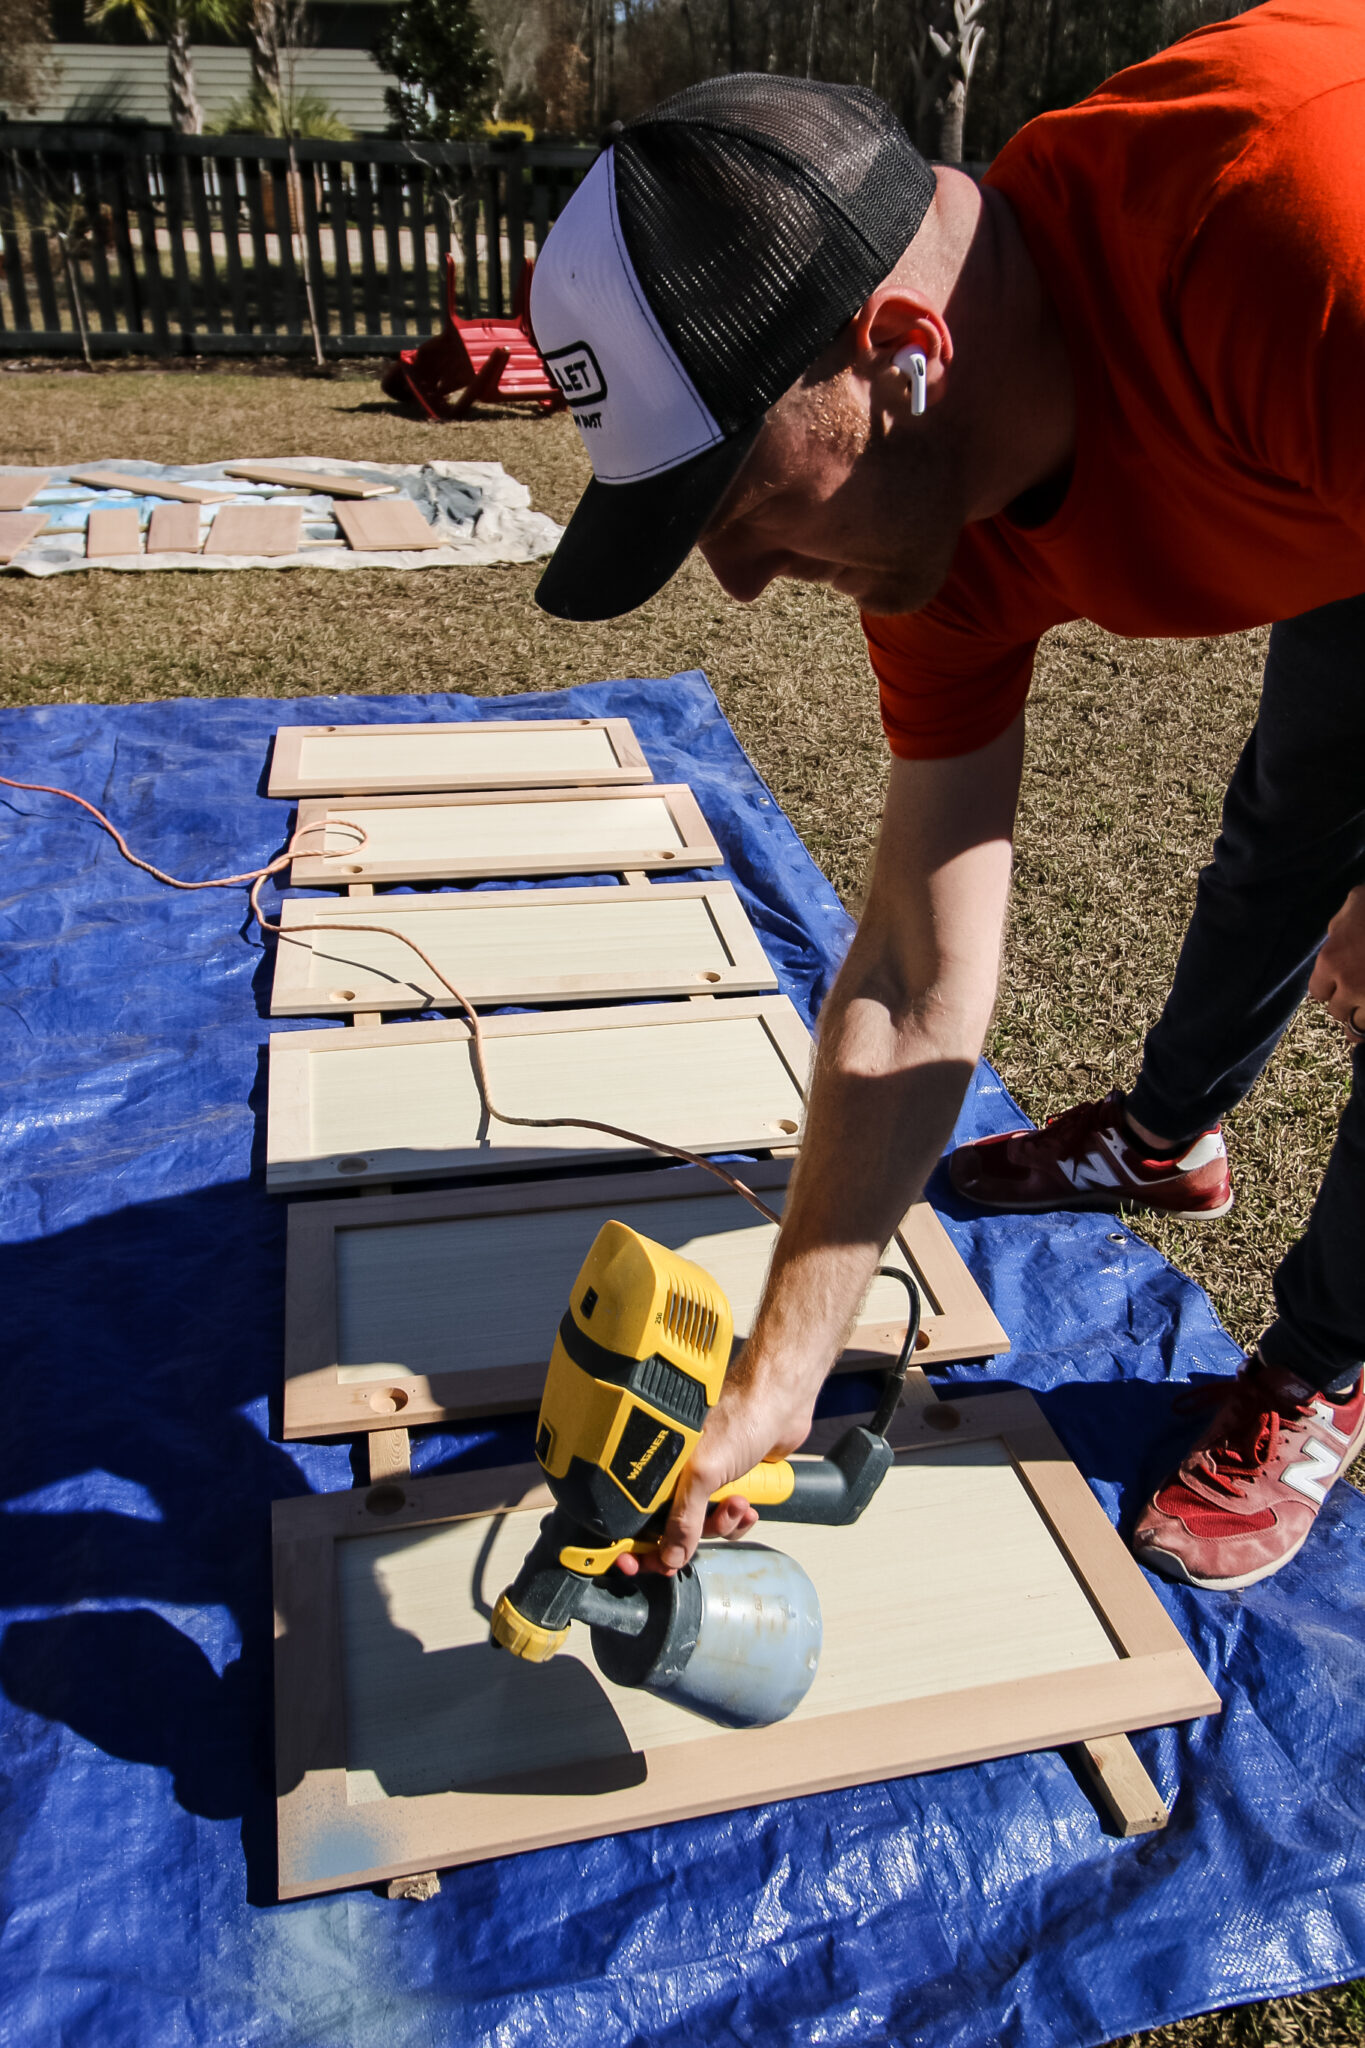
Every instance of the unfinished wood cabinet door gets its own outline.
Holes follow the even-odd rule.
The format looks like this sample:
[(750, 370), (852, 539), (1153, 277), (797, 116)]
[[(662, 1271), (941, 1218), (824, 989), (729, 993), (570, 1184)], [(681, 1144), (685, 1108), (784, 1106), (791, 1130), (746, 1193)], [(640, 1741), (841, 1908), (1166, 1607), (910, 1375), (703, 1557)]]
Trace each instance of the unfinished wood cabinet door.
[(621, 717), (537, 720), (484, 719), (462, 722), (282, 727), (275, 733), (268, 792), (273, 797), (360, 795), (637, 784), (650, 782), (653, 776), (628, 720)]
[[(528, 1551), (549, 1498), (535, 1466), (414, 1480), (274, 1504), (277, 1798), (280, 1896), (290, 1898), (828, 1789), (968, 1763), (1218, 1712), (1219, 1698), (1029, 1394), (1011, 1393), (900, 1409), (890, 1428), (898, 1459), (860, 1521), (842, 1530), (763, 1522), (754, 1536), (802, 1565), (817, 1589), (825, 1631), (815, 1683), (790, 1718), (765, 1728), (726, 1732), (657, 1696), (613, 1685), (600, 1674), (581, 1623), (553, 1661), (534, 1666), (488, 1646), (488, 1611)], [(806, 1448), (824, 1453), (848, 1425), (849, 1417), (818, 1423)]]
[(44, 530), (49, 522), (46, 512), (0, 511), (0, 562), (8, 562)]
[[(703, 1170), (679, 1167), (653, 1172), (291, 1205), (287, 1264), (284, 1423), (285, 1438), (353, 1433), (537, 1406), (552, 1340), (579, 1267), (602, 1224), (613, 1217), (703, 1266), (726, 1295), (733, 1314), (737, 1348), (750, 1333), (771, 1255), (776, 1228)], [(920, 1365), (1005, 1352), (1009, 1340), (928, 1204), (916, 1204), (881, 1261), (914, 1277), (921, 1302)], [(868, 1292), (838, 1369), (863, 1370), (896, 1356), (903, 1340), (908, 1306), (903, 1284), (879, 1277)], [(771, 1207), (782, 1209), (792, 1161), (785, 1159), (745, 1163), (740, 1175)]]
[(0, 472), (0, 513), (22, 511), (36, 494), (51, 481), (50, 473), (41, 471), (21, 471)]
[(199, 509), (191, 503), (156, 504), (150, 515), (146, 547), (148, 554), (167, 552), (199, 552), (201, 534)]
[(375, 502), (336, 502), (333, 507), (334, 517), (351, 549), (364, 552), (438, 549), (445, 544), (445, 537), (430, 524), (414, 501), (406, 497), (394, 497)]
[(774, 989), (778, 982), (731, 884), (715, 881), (636, 890), (617, 887), (508, 889), (370, 898), (287, 900), (281, 914), (285, 935), (277, 943), (271, 1007), (273, 1015), (308, 1016), (396, 1009), (458, 1008), (453, 995), (403, 940), (366, 928), (381, 924), (410, 937), (475, 1006), (711, 993), (746, 993)]
[[(766, 1149), (792, 1143), (799, 1134), (811, 1051), (810, 1037), (788, 998), (768, 996), (701, 1004), (634, 1005), (492, 1017), (483, 1026), (492, 1091), (498, 1107), (514, 1115), (591, 1118), (702, 1152)], [(453, 1021), (271, 1034), (266, 1184), (278, 1192), (474, 1172), (530, 1170), (544, 1163), (643, 1152), (622, 1140), (580, 1128), (525, 1129), (485, 1120), (475, 1078), (467, 1023)]]
[(277, 503), (253, 505), (227, 505), (215, 515), (203, 548), (203, 553), (251, 557), (285, 556), (300, 552), (302, 509), (296, 505)]
[(85, 550), (86, 559), (135, 555), (141, 552), (141, 538), (139, 516), (135, 507), (115, 508), (92, 508), (87, 519)]
[(425, 880), (452, 880), (692, 868), (720, 864), (721, 856), (690, 790), (684, 785), (653, 784), (635, 787), (324, 799), (300, 802), (298, 816), (299, 851), (290, 865), (291, 882), (302, 887)]

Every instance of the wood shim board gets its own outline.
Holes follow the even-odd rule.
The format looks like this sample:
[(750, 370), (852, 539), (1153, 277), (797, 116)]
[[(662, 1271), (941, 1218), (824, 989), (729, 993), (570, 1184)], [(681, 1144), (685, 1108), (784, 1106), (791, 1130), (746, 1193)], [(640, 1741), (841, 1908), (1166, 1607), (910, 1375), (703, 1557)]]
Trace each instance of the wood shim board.
[[(524, 1556), (550, 1498), (534, 1465), (479, 1471), (275, 1502), (273, 1522), (279, 1895), (291, 1898), (573, 1841), (1216, 1713), (1219, 1698), (1029, 1394), (1013, 1392), (901, 1409), (891, 1427), (898, 1461), (860, 1522), (842, 1531), (760, 1523), (763, 1540), (798, 1560), (816, 1583), (825, 1625), (820, 1671), (796, 1714), (769, 1728), (731, 1732), (600, 1677), (580, 1624), (556, 1659), (536, 1667), (487, 1647), (487, 1611)], [(818, 1423), (806, 1448), (824, 1452), (848, 1424), (847, 1416)]]
[(278, 503), (245, 506), (229, 504), (216, 514), (203, 548), (204, 553), (251, 557), (283, 556), (297, 553), (300, 549), (302, 509), (297, 505)]
[(0, 511), (0, 562), (8, 562), (44, 530), (48, 523), (48, 515), (44, 512)]
[(583, 718), (325, 726), (285, 726), (276, 732), (268, 788), (271, 797), (365, 795), (649, 783), (653, 775), (627, 718)]
[(69, 482), (80, 486), (125, 491), (141, 497), (151, 497), (195, 503), (222, 503), (234, 495), (230, 488), (215, 488), (191, 483), (171, 481), (163, 478), (140, 476), (114, 470), (89, 469), (69, 472)]
[[(366, 928), (381, 924), (410, 936), (474, 1005), (539, 1004), (571, 999), (747, 993), (775, 989), (778, 981), (731, 883), (717, 881), (633, 889), (616, 886), (458, 891), (361, 899), (289, 899), (280, 918), (286, 934), (276, 944), (271, 1009), (273, 1015), (297, 1016), (458, 1007), (449, 991), (402, 940)], [(351, 936), (337, 925), (357, 926)], [(307, 935), (319, 919), (324, 928)]]
[[(627, 1005), (496, 1016), (483, 1021), (486, 1060), (495, 1101), (511, 1114), (590, 1117), (703, 1152), (764, 1150), (793, 1143), (799, 1132), (812, 1048), (808, 1032), (786, 996), (760, 996), (697, 1004)], [(467, 1022), (452, 1020), (271, 1034), (266, 1185), (282, 1192), (461, 1174), (518, 1171), (603, 1157), (643, 1155), (643, 1148), (579, 1127), (533, 1130), (485, 1121), (475, 1081)]]
[(298, 489), (309, 493), (363, 499), (385, 496), (396, 491), (397, 485), (333, 473), (315, 472), (278, 462), (243, 462), (224, 464), (225, 475), (258, 483)]
[(435, 530), (414, 501), (404, 496), (374, 503), (338, 502), (333, 505), (333, 515), (351, 550), (363, 552), (436, 549), (446, 545), (446, 537)]
[(84, 553), (87, 559), (133, 556), (141, 552), (140, 516), (134, 507), (120, 508), (95, 508), (88, 513)]
[(344, 886), (354, 881), (385, 882), (526, 877), (720, 865), (722, 856), (687, 785), (652, 784), (641, 787), (556, 789), (438, 795), (314, 799), (299, 803), (296, 833), (308, 829), (300, 850), (291, 864), (290, 879), (297, 886)]
[(0, 512), (18, 512), (25, 508), (36, 493), (50, 482), (50, 472), (33, 470), (0, 474)]
[[(166, 503), (155, 505), (150, 515), (146, 545), (147, 554), (169, 552), (198, 553), (201, 543), (200, 513), (198, 507), (188, 503)], [(118, 515), (106, 514), (109, 518)]]
[[(731, 1302), (737, 1348), (749, 1335), (769, 1263), (776, 1229), (700, 1168), (669, 1169), (498, 1187), (296, 1203), (289, 1207), (283, 1434), (288, 1438), (417, 1425), (538, 1405), (553, 1337), (579, 1268), (602, 1223), (614, 1217), (701, 1264)], [(1009, 1340), (929, 1205), (912, 1207), (882, 1261), (913, 1272), (922, 1299), (919, 1365), (1006, 1352)], [(895, 1356), (905, 1332), (906, 1292), (894, 1279), (875, 1280), (839, 1366), (851, 1371)], [(780, 1158), (740, 1168), (748, 1184), (780, 1211), (793, 1162)]]

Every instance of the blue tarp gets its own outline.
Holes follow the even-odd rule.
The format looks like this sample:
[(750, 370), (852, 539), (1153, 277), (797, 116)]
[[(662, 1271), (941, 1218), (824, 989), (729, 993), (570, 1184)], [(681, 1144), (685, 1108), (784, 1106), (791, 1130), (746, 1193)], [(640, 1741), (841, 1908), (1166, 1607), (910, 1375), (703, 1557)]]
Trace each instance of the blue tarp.
[[(0, 791), (5, 854), (0, 994), (6, 1092), (0, 1135), (0, 1281), (6, 1361), (0, 1743), (4, 1785), (0, 2040), (37, 2048), (224, 2048), (224, 2043), (359, 2048), (781, 2044), (1089, 2044), (1210, 2006), (1319, 1985), (1365, 1971), (1365, 1501), (1338, 1486), (1302, 1556), (1267, 1583), (1231, 1598), (1158, 1590), (1226, 1701), (1222, 1717), (1136, 1739), (1173, 1813), (1164, 1834), (1112, 1840), (1059, 1754), (1033, 1755), (555, 1849), (450, 1873), (426, 1906), (359, 1891), (285, 1906), (274, 1903), (269, 1501), (353, 1484), (350, 1449), (275, 1442), (281, 1376), (284, 1207), (262, 1188), (269, 968), (239, 892), (173, 893), (127, 866), (91, 820), (59, 799)], [(836, 900), (729, 730), (702, 675), (491, 701), (444, 695), (22, 709), (0, 718), (0, 772), (77, 789), (114, 815), (137, 851), (173, 873), (198, 877), (261, 864), (284, 844), (288, 811), (263, 795), (268, 741), (277, 723), (627, 713), (659, 777), (691, 781), (788, 994), (813, 1017), (849, 934)], [(1238, 1354), (1201, 1293), (1123, 1226), (1101, 1215), (982, 1219), (954, 1208), (941, 1172), (930, 1191), (1014, 1340), (1010, 1356), (951, 1378), (1032, 1387), (1113, 1517), (1129, 1518), (1181, 1439), (1171, 1383), (1235, 1369)], [(422, 1439), (419, 1469), (525, 1456), (526, 1420)], [(1006, 1091), (984, 1065), (962, 1114), (962, 1138), (1019, 1120)]]

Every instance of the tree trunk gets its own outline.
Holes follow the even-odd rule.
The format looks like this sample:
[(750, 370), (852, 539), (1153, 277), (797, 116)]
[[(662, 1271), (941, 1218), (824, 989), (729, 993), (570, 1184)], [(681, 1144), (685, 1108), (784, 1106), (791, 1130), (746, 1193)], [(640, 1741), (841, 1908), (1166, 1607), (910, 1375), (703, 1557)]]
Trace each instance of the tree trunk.
[(254, 97), (278, 102), (280, 97), (280, 26), (277, 0), (252, 0), (247, 20), (252, 92)]
[(967, 90), (965, 82), (957, 77), (947, 88), (940, 110), (939, 160), (946, 164), (961, 164), (963, 155), (963, 138)]
[(203, 127), (203, 115), (195, 90), (188, 19), (185, 13), (177, 12), (170, 22), (167, 40), (168, 89), (172, 127), (179, 133), (200, 134)]

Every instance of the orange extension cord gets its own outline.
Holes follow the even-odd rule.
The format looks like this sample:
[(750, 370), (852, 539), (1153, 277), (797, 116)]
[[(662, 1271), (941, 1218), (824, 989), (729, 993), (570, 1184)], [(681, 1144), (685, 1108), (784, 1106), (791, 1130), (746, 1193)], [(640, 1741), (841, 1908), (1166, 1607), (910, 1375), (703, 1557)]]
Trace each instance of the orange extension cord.
[(297, 942), (319, 931), (368, 932), (396, 939), (413, 951), (454, 1000), (468, 1021), (476, 1082), (485, 1114), (491, 1119), (509, 1126), (534, 1129), (577, 1128), (598, 1132), (705, 1169), (748, 1202), (769, 1221), (779, 1225), (781, 1218), (751, 1188), (719, 1163), (676, 1145), (601, 1121), (573, 1116), (533, 1117), (510, 1115), (495, 1106), (488, 1077), (481, 1019), (468, 999), (408, 934), (379, 924), (326, 921), (286, 930), (268, 919), (260, 907), (259, 892), (265, 881), (293, 861), (299, 840), (308, 832), (339, 824), (358, 834), (357, 851), (369, 838), (362, 825), (350, 820), (323, 819), (296, 829), (283, 853), (262, 868), (233, 876), (191, 882), (170, 876), (134, 854), (112, 821), (85, 798), (64, 788), (31, 783), (0, 775), (0, 784), (11, 788), (62, 797), (84, 808), (114, 840), (125, 860), (164, 885), (183, 891), (249, 885), (251, 911), (260, 929), (286, 941)]

